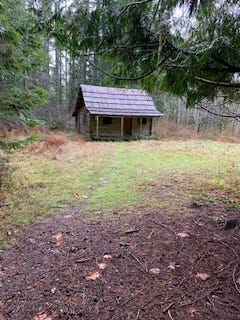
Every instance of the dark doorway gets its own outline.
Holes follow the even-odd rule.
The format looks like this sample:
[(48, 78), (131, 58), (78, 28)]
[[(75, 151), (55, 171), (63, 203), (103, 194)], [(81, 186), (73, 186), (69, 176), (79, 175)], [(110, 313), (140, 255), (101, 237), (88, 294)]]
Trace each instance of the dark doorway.
[(132, 118), (124, 118), (124, 136), (131, 136), (132, 132)]

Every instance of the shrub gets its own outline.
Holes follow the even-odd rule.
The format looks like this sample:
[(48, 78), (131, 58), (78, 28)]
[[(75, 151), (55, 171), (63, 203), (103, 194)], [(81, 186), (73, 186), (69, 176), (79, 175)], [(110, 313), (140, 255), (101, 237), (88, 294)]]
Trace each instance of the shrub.
[(66, 140), (52, 137), (46, 137), (43, 141), (47, 149), (57, 149), (61, 146), (65, 145), (67, 143)]
[(43, 139), (39, 142), (39, 143), (32, 146), (31, 149), (33, 151), (37, 154), (43, 153), (47, 151), (53, 151), (58, 152), (62, 151), (62, 146), (63, 146), (67, 144), (67, 142), (66, 140), (53, 137), (47, 137)]
[(14, 150), (15, 149), (22, 149), (26, 148), (29, 144), (32, 144), (40, 140), (40, 137), (36, 135), (32, 135), (24, 139), (18, 140), (7, 138), (3, 140), (0, 141), (0, 147), (5, 151), (8, 153)]
[(52, 130), (57, 130), (64, 131), (68, 132), (72, 130), (72, 126), (63, 121), (52, 121), (49, 125), (49, 129)]
[(137, 135), (132, 138), (133, 141), (142, 140), (156, 140), (158, 139), (154, 136), (139, 135)]

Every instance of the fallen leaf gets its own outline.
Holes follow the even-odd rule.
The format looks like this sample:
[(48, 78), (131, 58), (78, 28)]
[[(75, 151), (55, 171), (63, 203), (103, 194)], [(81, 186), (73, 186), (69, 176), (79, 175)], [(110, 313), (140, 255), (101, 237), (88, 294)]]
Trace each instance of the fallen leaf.
[(34, 320), (53, 320), (53, 318), (49, 316), (45, 313), (40, 313), (36, 315), (33, 319)]
[(151, 268), (149, 271), (151, 272), (149, 273), (158, 274), (160, 273), (160, 269), (158, 268)]
[(51, 293), (54, 294), (56, 291), (56, 287), (54, 287), (51, 289)]
[(99, 271), (95, 271), (93, 272), (89, 272), (87, 276), (86, 277), (87, 280), (95, 280), (99, 278), (100, 276), (100, 275)]
[(77, 197), (75, 198), (79, 197), (79, 193), (74, 193), (74, 197)]
[(206, 281), (209, 277), (210, 279), (210, 275), (206, 273), (197, 273), (196, 277), (202, 279), (200, 280)]
[(56, 245), (59, 246), (62, 244), (62, 239), (63, 241), (62, 236), (62, 234), (60, 233), (57, 234), (52, 237), (56, 240)]
[(71, 218), (73, 216), (71, 214), (68, 214), (63, 216), (65, 219)]
[(112, 255), (108, 254), (106, 254), (102, 257), (105, 259), (112, 259)]
[(188, 311), (190, 316), (193, 317), (195, 316), (197, 310), (195, 308), (191, 307), (188, 309)]
[(170, 262), (169, 266), (168, 267), (169, 269), (176, 270), (174, 269), (180, 267), (180, 265), (177, 265), (176, 262)]
[(217, 267), (218, 270), (221, 270), (224, 266), (224, 264), (220, 263)]
[(186, 233), (182, 232), (183, 233), (179, 233), (176, 235), (180, 237), (181, 238), (185, 238), (190, 236)]
[(97, 265), (99, 269), (103, 270), (106, 269), (107, 265), (108, 264), (102, 263), (98, 263)]

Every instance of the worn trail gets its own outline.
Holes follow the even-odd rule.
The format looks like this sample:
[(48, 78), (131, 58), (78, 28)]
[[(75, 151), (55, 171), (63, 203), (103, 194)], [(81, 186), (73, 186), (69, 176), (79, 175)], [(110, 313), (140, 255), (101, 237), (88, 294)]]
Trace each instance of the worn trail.
[[(116, 217), (115, 221), (88, 223), (79, 218), (79, 209), (75, 208), (33, 226), (22, 236), (16, 239), (16, 246), (1, 254), (1, 289), (0, 320), (17, 320), (100, 319), (122, 320), (129, 319), (179, 319), (217, 320), (222, 319), (235, 320), (240, 319), (240, 258), (239, 227), (226, 228), (226, 220), (239, 218), (239, 212), (235, 209), (226, 214), (215, 207), (200, 208), (190, 208), (186, 217), (179, 215), (167, 218), (161, 211), (156, 210), (149, 214), (130, 212), (131, 216)], [(218, 220), (210, 218), (218, 214)]]

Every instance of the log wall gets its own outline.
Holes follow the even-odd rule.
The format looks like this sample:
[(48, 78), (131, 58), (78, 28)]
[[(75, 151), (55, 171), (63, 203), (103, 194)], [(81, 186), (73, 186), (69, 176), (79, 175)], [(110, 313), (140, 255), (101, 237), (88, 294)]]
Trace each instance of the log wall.
[[(112, 117), (112, 123), (110, 124), (103, 124), (103, 117), (99, 117), (99, 127), (98, 134), (99, 132), (99, 137), (111, 137), (109, 138), (116, 137), (121, 137), (121, 118), (116, 117)], [(90, 129), (91, 135), (92, 137), (96, 137), (96, 127), (97, 125), (96, 116), (90, 116), (91, 118), (90, 123), (91, 131)]]

